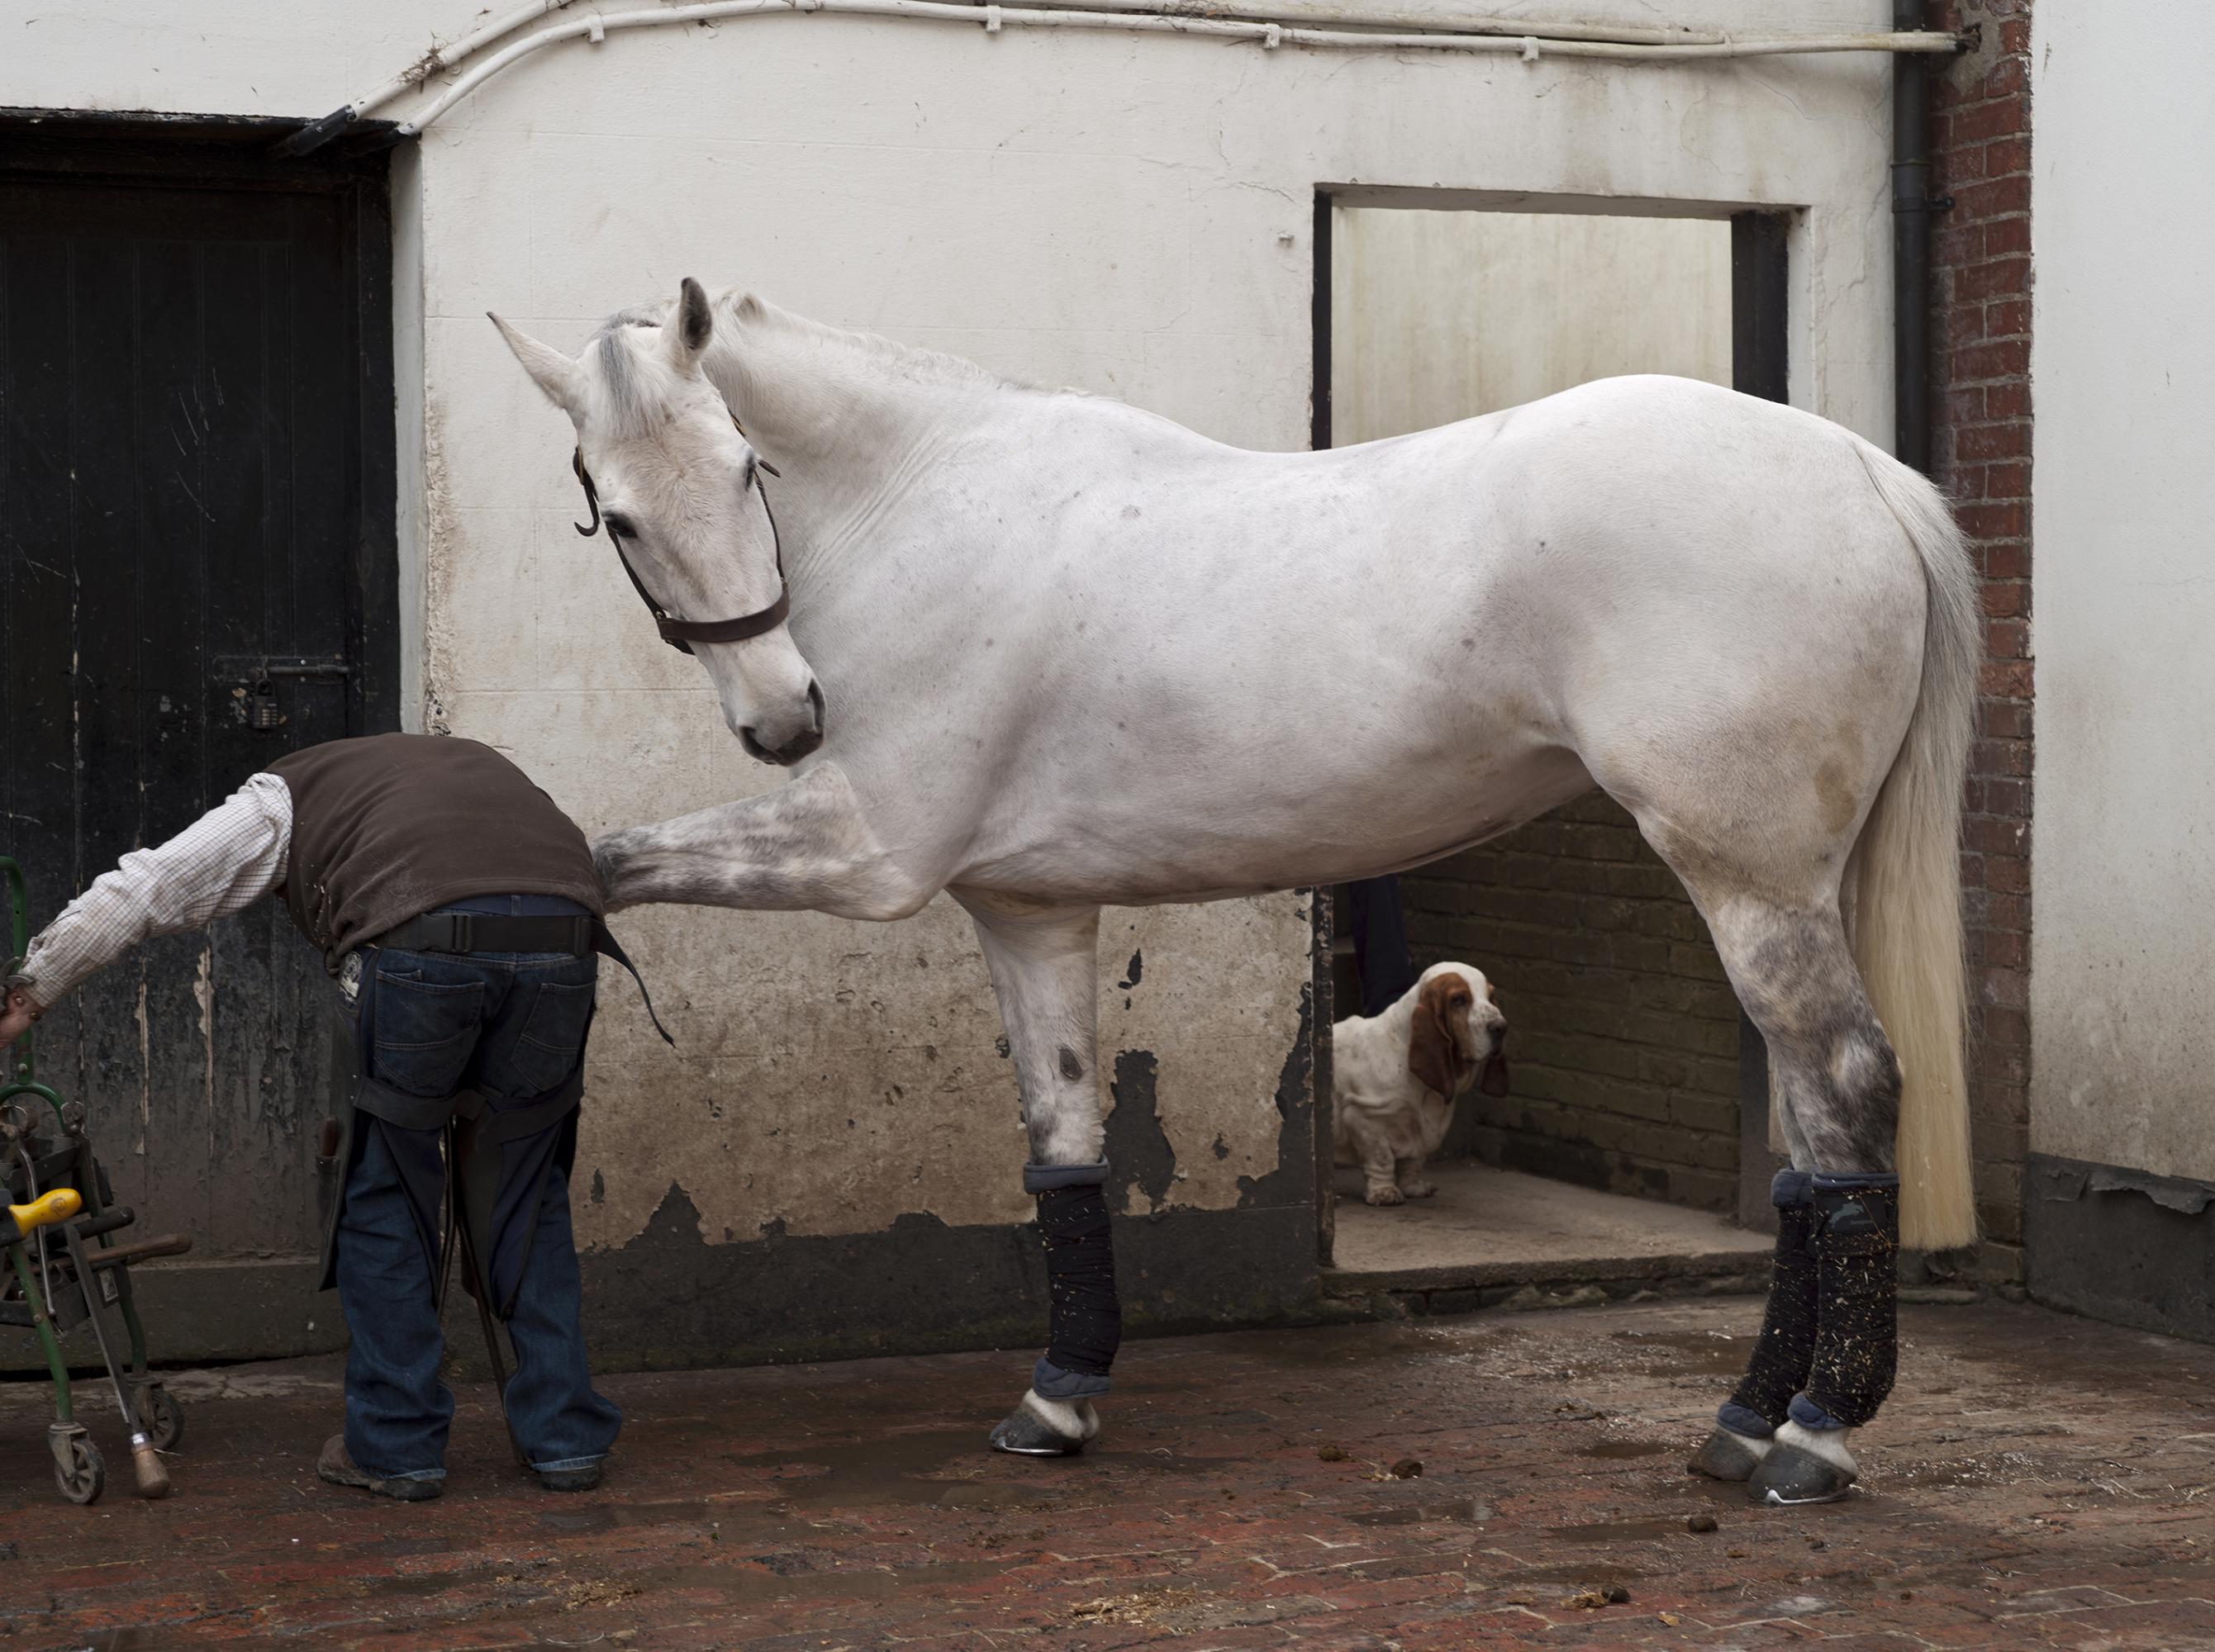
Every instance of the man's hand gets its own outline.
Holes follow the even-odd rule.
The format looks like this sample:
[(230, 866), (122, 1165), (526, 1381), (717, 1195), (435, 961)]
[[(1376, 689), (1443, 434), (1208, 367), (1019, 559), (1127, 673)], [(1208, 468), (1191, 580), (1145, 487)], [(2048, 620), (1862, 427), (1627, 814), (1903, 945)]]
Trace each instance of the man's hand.
[(0, 1049), (11, 1045), (28, 1030), (44, 1011), (25, 989), (13, 988), (7, 992), (3, 1005), (0, 1005)]

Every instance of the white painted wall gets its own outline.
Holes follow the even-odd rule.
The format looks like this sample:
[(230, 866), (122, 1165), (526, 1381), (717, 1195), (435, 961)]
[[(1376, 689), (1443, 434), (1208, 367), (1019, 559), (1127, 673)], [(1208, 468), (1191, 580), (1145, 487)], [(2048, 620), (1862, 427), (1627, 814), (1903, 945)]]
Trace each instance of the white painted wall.
[[(612, 309), (672, 293), (681, 275), (748, 285), (806, 313), (971, 356), (1002, 371), (1122, 396), (1233, 443), (1296, 449), (1307, 442), (1312, 191), (1321, 183), (1796, 207), (1793, 398), (1874, 437), (1890, 431), (1887, 63), (1870, 57), (1659, 67), (1262, 49), (1200, 39), (971, 29), (815, 15), (630, 34), (556, 49), (497, 81), (430, 132), (402, 176), (403, 329), (402, 519), (423, 597), (413, 639), (426, 721), (508, 749), (592, 830), (673, 813), (776, 783), (729, 739), (697, 667), (658, 644), (604, 548), (576, 538), (567, 422), (541, 402), (482, 317), (488, 307), (570, 348)], [(623, 922), (683, 1046), (672, 1057), (647, 1033), (627, 988), (610, 981), (580, 1166), (581, 1237), (607, 1245), (636, 1234), (673, 1182), (694, 1200), (705, 1238), (876, 1230), (905, 1210), (967, 1223), (1023, 1219), (1015, 1098), (982, 965), (966, 925), (942, 902), (906, 925), (874, 927), (812, 916), (655, 911)], [(9, 22), (0, 104), (320, 115), (475, 21), (456, 1), (79, 0)], [(1275, 1093), (1309, 970), (1304, 903), (1291, 895), (1210, 909), (1110, 915), (1102, 987), (1143, 947), (1144, 982), (1104, 994), (1103, 1066), (1121, 1049), (1157, 1053), (1161, 1111), (1184, 1173), (1173, 1200), (1218, 1208), (1275, 1162)], [(1697, 21), (1739, 29), (1881, 26), (1883, 0), (1709, 0)], [(1627, 1), (1577, 9), (1602, 20), (1648, 21)]]
[(2207, 157), (2215, 152), (2215, 35), (2196, 0), (2144, 0), (2120, 33), (2113, 9), (2088, 0), (2040, 0), (2034, 11), (2033, 599), (2036, 646), (2036, 817), (2033, 872), (2031, 1147), (2042, 1153), (2215, 1180), (2215, 224), (2206, 210)]

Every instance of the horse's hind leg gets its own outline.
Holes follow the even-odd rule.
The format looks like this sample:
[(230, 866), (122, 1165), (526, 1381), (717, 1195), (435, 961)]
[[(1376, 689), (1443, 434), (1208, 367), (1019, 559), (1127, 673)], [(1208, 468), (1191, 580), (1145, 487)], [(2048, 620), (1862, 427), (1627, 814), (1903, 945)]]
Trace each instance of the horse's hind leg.
[(1100, 1429), (1093, 1400), (1108, 1391), (1110, 1369), (1121, 1335), (1105, 1186), (1108, 1176), (1095, 1061), (1097, 908), (1022, 913), (955, 890), (976, 922), (1015, 1063), (1031, 1157), (1024, 1173), (1026, 1190), (1036, 1197), (1050, 1292), (1049, 1343), (1034, 1368), (1029, 1391), (990, 1438), (994, 1448), (1023, 1455), (1067, 1455), (1080, 1450)]
[(1752, 896), (1720, 895), (1710, 878), (1696, 891), (1741, 1002), (1763, 1034), (1793, 1165), (1772, 1186), (1780, 1228), (1765, 1317), (1746, 1374), (1717, 1415), (1719, 1425), (1692, 1466), (1727, 1479), (1746, 1479), (1754, 1500), (1781, 1503), (1829, 1501), (1843, 1495), (1859, 1473), (1848, 1445), (1853, 1429), (1873, 1418), (1894, 1380), (1899, 1196), (1893, 1149), (1901, 1089), (1899, 1063), (1864, 991), (1832, 900), (1798, 909)]

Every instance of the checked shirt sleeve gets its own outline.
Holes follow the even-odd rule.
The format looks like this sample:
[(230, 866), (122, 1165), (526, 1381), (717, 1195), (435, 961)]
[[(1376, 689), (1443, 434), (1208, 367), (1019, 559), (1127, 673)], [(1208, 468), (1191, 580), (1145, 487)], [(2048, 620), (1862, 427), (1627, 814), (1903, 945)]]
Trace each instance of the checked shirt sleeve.
[(292, 819), (291, 792), (280, 778), (257, 773), (224, 803), (159, 847), (133, 851), (113, 871), (97, 879), (31, 942), (28, 957), (9, 984), (25, 986), (40, 1006), (49, 1009), (85, 979), (148, 939), (193, 929), (244, 909), (283, 883), (288, 861)]

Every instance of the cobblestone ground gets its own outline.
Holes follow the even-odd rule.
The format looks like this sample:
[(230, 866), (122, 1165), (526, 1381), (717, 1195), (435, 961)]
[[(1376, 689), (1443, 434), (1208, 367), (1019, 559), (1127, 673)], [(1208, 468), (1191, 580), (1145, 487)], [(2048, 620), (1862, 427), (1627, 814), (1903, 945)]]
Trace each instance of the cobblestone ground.
[(623, 1648), (971, 1651), (1034, 1645), (1089, 1652), (1175, 1641), (1189, 1649), (1738, 1646), (2175, 1648), (2215, 1646), (2215, 1386), (2208, 1349), (2008, 1305), (1908, 1308), (1899, 1394), (1862, 1443), (1868, 1489), (1833, 1508), (1763, 1512), (1681, 1468), (1746, 1350), (1757, 1305), (1741, 1298), (1141, 1343), (1125, 1349), (1102, 1447), (1072, 1463), (991, 1457), (982, 1436), (1019, 1386), (1028, 1355), (990, 1355), (608, 1379), (630, 1420), (613, 1473), (600, 1491), (561, 1497), (518, 1478), (482, 1386), (463, 1389), (445, 1498), (402, 1507), (320, 1484), (310, 1464), (339, 1413), (332, 1367), (238, 1367), (181, 1380), (190, 1414), (168, 1502), (137, 1502), (112, 1412), (85, 1408), (114, 1472), (106, 1500), (80, 1510), (52, 1496), (35, 1388), (10, 1387), (0, 1416), (0, 1638), (23, 1648)]

